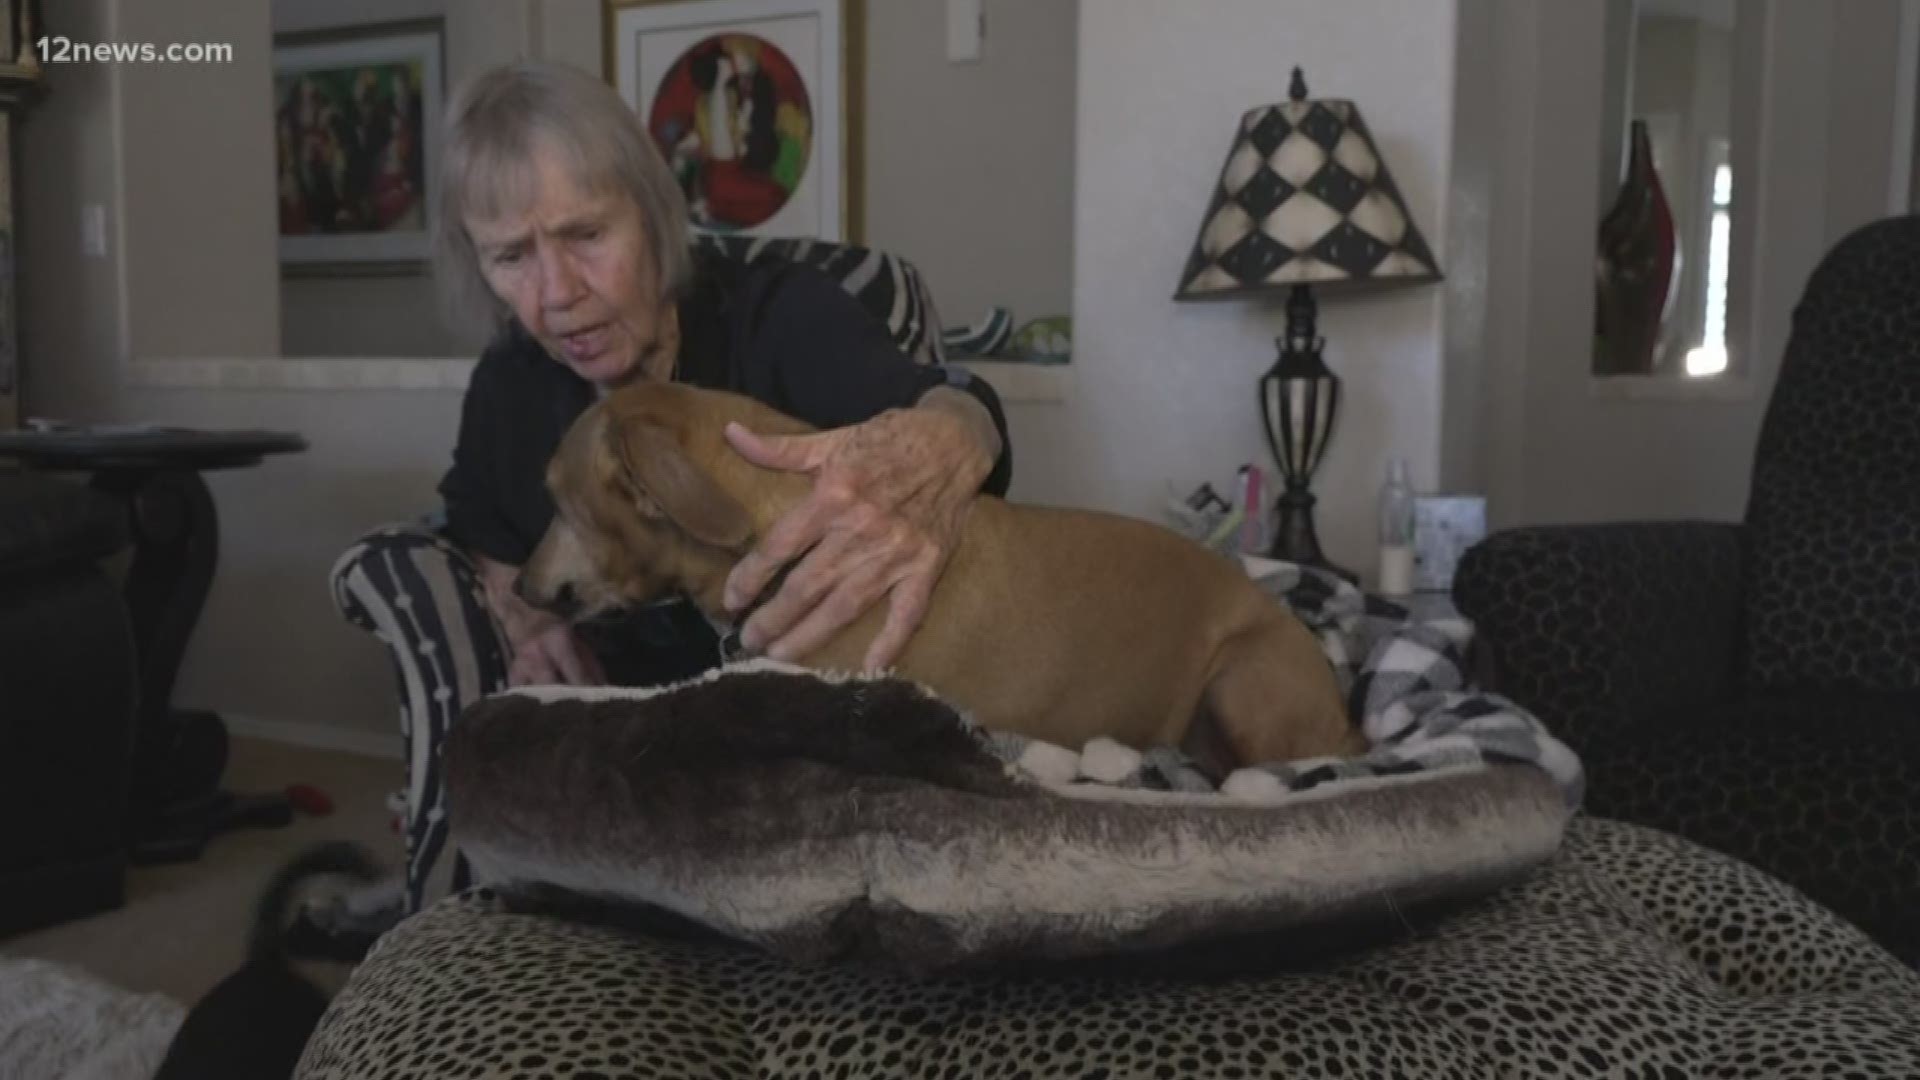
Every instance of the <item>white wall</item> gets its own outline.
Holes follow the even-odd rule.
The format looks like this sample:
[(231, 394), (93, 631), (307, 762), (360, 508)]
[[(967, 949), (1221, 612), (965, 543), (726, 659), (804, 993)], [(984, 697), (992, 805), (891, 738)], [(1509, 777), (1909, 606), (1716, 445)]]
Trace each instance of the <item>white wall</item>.
[[(1255, 399), (1257, 378), (1274, 360), (1284, 300), (1177, 304), (1171, 298), (1238, 119), (1250, 107), (1286, 99), (1288, 64), (1302, 64), (1311, 94), (1355, 98), (1429, 242), (1441, 253), (1448, 247), (1442, 200), (1448, 184), (1452, 118), (1455, 3), (1370, 0), (1331, 4), (1305, 0), (1218, 0), (1200, 5), (1154, 0), (1097, 0), (1081, 8), (1075, 222), (1075, 385), (1069, 406), (1022, 408), (1016, 418), (1017, 484), (1024, 497), (1158, 517), (1170, 486), (1182, 494), (1202, 479), (1224, 483), (1245, 460), (1271, 465)], [(1373, 563), (1374, 501), (1390, 455), (1410, 458), (1416, 485), (1432, 486), (1439, 463), (1443, 320), (1440, 289), (1424, 286), (1374, 297), (1326, 297), (1320, 308), (1328, 364), (1346, 380), (1343, 411), (1319, 482), (1321, 538), (1332, 559), (1358, 569)]]
[(906, 255), (924, 272), (946, 326), (968, 325), (993, 305), (1010, 308), (1017, 325), (1031, 318), (1071, 313), (1077, 0), (985, 0), (987, 34), (979, 63), (949, 63), (944, 56), (945, 0), (884, 0), (867, 5), (865, 231), (867, 243)]

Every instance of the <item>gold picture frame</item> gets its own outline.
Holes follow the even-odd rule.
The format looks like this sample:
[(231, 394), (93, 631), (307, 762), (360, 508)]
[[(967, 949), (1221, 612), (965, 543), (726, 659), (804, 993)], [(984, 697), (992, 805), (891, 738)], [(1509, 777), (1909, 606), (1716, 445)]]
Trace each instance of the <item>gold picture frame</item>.
[[(805, 236), (858, 245), (864, 233), (864, 154), (865, 0), (602, 0), (602, 75), (647, 122), (646, 108), (654, 88), (643, 83), (643, 76), (658, 78), (657, 72), (640, 72), (635, 34), (670, 33), (682, 38), (705, 28), (753, 31), (756, 23), (813, 18), (838, 26), (823, 52), (838, 91), (834, 105), (836, 153), (829, 155), (833, 168), (822, 183), (836, 193), (831, 200), (832, 214), (820, 209), (820, 219), (833, 223), (828, 228), (781, 229), (782, 224), (810, 221), (804, 212), (775, 218), (749, 228), (706, 229), (696, 215), (696, 229), (734, 235)], [(810, 146), (807, 169), (812, 170), (822, 157)], [(809, 129), (809, 137), (818, 142), (823, 133), (817, 125)], [(636, 68), (623, 72), (623, 51)]]

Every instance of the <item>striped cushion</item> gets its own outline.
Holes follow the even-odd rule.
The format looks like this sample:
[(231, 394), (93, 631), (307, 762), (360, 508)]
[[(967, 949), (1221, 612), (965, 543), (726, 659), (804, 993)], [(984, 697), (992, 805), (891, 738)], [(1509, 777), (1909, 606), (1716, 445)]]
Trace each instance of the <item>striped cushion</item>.
[(833, 278), (886, 325), (896, 344), (908, 357), (921, 364), (945, 363), (941, 327), (933, 301), (917, 268), (900, 256), (862, 247), (801, 238), (724, 237), (701, 234), (695, 243), (749, 265), (766, 258), (808, 264)]

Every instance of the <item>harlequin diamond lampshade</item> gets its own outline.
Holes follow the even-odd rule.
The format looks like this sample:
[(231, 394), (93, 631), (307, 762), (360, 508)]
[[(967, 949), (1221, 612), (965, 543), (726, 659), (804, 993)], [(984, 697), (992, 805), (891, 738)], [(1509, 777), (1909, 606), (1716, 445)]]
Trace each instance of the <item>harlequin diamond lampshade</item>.
[(1355, 103), (1345, 100), (1307, 100), (1296, 68), (1297, 98), (1252, 109), (1243, 115), (1180, 281), (1177, 300), (1229, 298), (1281, 289), (1297, 283), (1322, 284), (1390, 279), (1428, 282), (1439, 277), (1434, 257), (1408, 212), (1401, 195)]
[(1301, 71), (1295, 67), (1287, 101), (1253, 109), (1243, 114), (1181, 277), (1175, 300), (1222, 299), (1287, 293), (1287, 323), (1276, 360), (1259, 381), (1263, 427), (1285, 487), (1276, 499), (1277, 520), (1270, 556), (1357, 578), (1324, 558), (1314, 524), (1311, 479), (1328, 449), (1340, 401), (1340, 381), (1322, 359), (1313, 286), (1428, 282), (1440, 278), (1435, 259), (1411, 217), (1368, 128), (1351, 100), (1309, 100)]

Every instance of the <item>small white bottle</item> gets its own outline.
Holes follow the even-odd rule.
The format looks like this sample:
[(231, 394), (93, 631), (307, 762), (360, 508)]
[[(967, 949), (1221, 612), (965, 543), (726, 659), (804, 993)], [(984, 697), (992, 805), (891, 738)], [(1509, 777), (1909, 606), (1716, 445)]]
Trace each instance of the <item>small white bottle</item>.
[(1405, 596), (1411, 592), (1414, 559), (1413, 552), (1414, 511), (1413, 494), (1408, 481), (1406, 461), (1395, 457), (1390, 463), (1387, 479), (1380, 493), (1378, 591), (1383, 596)]

